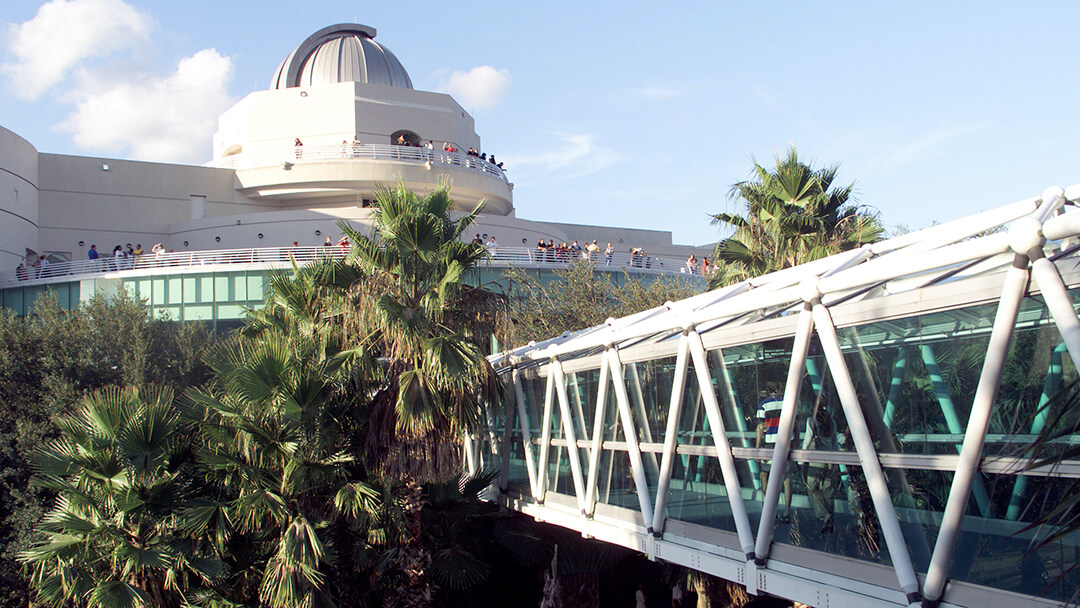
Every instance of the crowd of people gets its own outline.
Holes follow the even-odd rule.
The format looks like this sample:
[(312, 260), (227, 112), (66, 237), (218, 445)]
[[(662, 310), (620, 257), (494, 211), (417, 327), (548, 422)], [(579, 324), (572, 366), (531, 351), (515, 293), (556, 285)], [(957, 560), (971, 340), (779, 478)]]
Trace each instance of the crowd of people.
[[(494, 154), (489, 155), (476, 149), (469, 147), (465, 153), (469, 158), (475, 158), (500, 170), (505, 171), (504, 163), (497, 160)], [(342, 140), (341, 145), (341, 158), (356, 158), (360, 156), (361, 142), (355, 134), (352, 141)], [(424, 142), (414, 141), (405, 134), (400, 134), (393, 142), (395, 145), (411, 147), (421, 147), (427, 150), (435, 150), (435, 141), (429, 140)], [(303, 160), (304, 144), (298, 136), (294, 141), (294, 155), (296, 160)], [(445, 152), (457, 153), (461, 151), (451, 142), (444, 142), (441, 149)], [(455, 160), (450, 160), (456, 164), (461, 164)]]
[(687, 260), (683, 271), (692, 274), (698, 274), (710, 276), (716, 273), (718, 267), (715, 263), (711, 263), (707, 257), (703, 256), (700, 261), (692, 253)]

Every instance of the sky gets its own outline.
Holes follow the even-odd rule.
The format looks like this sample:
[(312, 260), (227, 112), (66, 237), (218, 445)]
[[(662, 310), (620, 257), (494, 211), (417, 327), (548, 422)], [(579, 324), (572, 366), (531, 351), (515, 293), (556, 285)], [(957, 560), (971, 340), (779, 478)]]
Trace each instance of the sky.
[(1080, 2), (674, 2), (345, 2), (84, 0), (6, 0), (0, 10), (0, 125), (29, 140), (40, 152), (192, 163), (208, 162), (217, 115), (253, 90), (266, 89), (279, 62), (312, 32), (335, 23), (356, 22), (377, 28), (376, 40), (400, 58), (417, 89), (450, 92), (473, 116), (485, 150), (506, 163), (518, 216), (526, 219), (669, 230), (678, 244), (702, 245), (726, 236), (708, 221), (710, 214), (739, 209), (727, 195), (732, 184), (748, 178), (755, 161), (768, 167), (791, 146), (816, 166), (839, 165), (838, 181), (854, 184), (859, 203), (875, 208), (894, 231), (917, 229), (1039, 194), (1048, 186), (1080, 184), (1080, 58), (1074, 34), (1080, 30)]

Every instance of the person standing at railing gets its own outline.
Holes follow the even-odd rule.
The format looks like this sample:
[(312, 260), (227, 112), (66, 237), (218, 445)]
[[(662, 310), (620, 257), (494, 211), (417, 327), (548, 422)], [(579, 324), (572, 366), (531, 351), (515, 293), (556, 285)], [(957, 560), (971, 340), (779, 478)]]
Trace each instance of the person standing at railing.
[(294, 142), (295, 159), (299, 160), (302, 158), (303, 150), (303, 144), (300, 138), (298, 136)]
[(40, 255), (37, 266), (38, 266), (38, 278), (44, 278), (50, 275), (48, 268), (50, 263), (46, 255)]
[(604, 252), (606, 261), (606, 266), (610, 266), (613, 258), (614, 249), (612, 243), (608, 241), (606, 248)]
[(28, 279), (28, 269), (24, 263), (20, 263), (16, 270), (16, 276), (18, 281), (24, 281)]
[(351, 144), (352, 150), (352, 157), (355, 158), (359, 157), (361, 143), (355, 134)]
[(496, 258), (498, 251), (498, 244), (493, 234), (488, 241), (485, 246), (491, 258)]
[(144, 252), (141, 244), (136, 244), (136, 246), (133, 252), (133, 255), (137, 257), (143, 255)]
[(99, 260), (99, 254), (96, 248), (96, 244), (92, 244), (88, 252), (87, 256), (89, 260)]

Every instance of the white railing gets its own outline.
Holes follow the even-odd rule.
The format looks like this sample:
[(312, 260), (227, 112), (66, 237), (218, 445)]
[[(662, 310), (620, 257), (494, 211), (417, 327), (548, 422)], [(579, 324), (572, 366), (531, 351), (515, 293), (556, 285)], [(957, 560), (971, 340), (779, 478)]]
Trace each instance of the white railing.
[(337, 145), (307, 145), (297, 148), (292, 147), (227, 156), (211, 162), (207, 166), (222, 168), (239, 169), (273, 166), (285, 163), (296, 164), (313, 161), (344, 160), (363, 159), (423, 163), (430, 163), (434, 166), (451, 166), (478, 171), (495, 177), (508, 183), (504, 170), (488, 161), (460, 152), (448, 152), (412, 146), (365, 144), (341, 144)]
[[(294, 261), (301, 265), (325, 256), (340, 258), (346, 253), (342, 246), (284, 247), (214, 250), (151, 254), (125, 258), (105, 256), (95, 260), (79, 260), (0, 272), (0, 288), (82, 278), (88, 276), (110, 273), (147, 271), (222, 265), (255, 264), (273, 268), (289, 267)], [(572, 261), (585, 260), (601, 270), (626, 270), (633, 273), (678, 275), (688, 272), (682, 260), (674, 258), (614, 252), (610, 258), (601, 252), (587, 256), (556, 253), (521, 247), (499, 247), (487, 263), (494, 267), (549, 268), (563, 268)]]

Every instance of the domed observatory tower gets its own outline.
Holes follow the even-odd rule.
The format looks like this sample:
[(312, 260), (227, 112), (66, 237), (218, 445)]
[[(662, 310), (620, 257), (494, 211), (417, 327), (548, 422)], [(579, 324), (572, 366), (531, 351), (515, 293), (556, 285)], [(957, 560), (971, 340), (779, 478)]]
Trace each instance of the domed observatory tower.
[(463, 152), (469, 148), (482, 148), (471, 117), (450, 95), (415, 90), (404, 66), (386, 46), (375, 41), (376, 29), (358, 24), (338, 24), (315, 32), (290, 53), (273, 74), (270, 90), (251, 93), (219, 117), (219, 128), (214, 137), (212, 166), (235, 169), (241, 192), (252, 200), (275, 203), (284, 208), (322, 208), (366, 205), (379, 185), (389, 186), (401, 181), (418, 193), (428, 192), (445, 179), (452, 181), (454, 201), (469, 211), (482, 199), (487, 199), (486, 214), (512, 215), (512, 186), (501, 169)]

